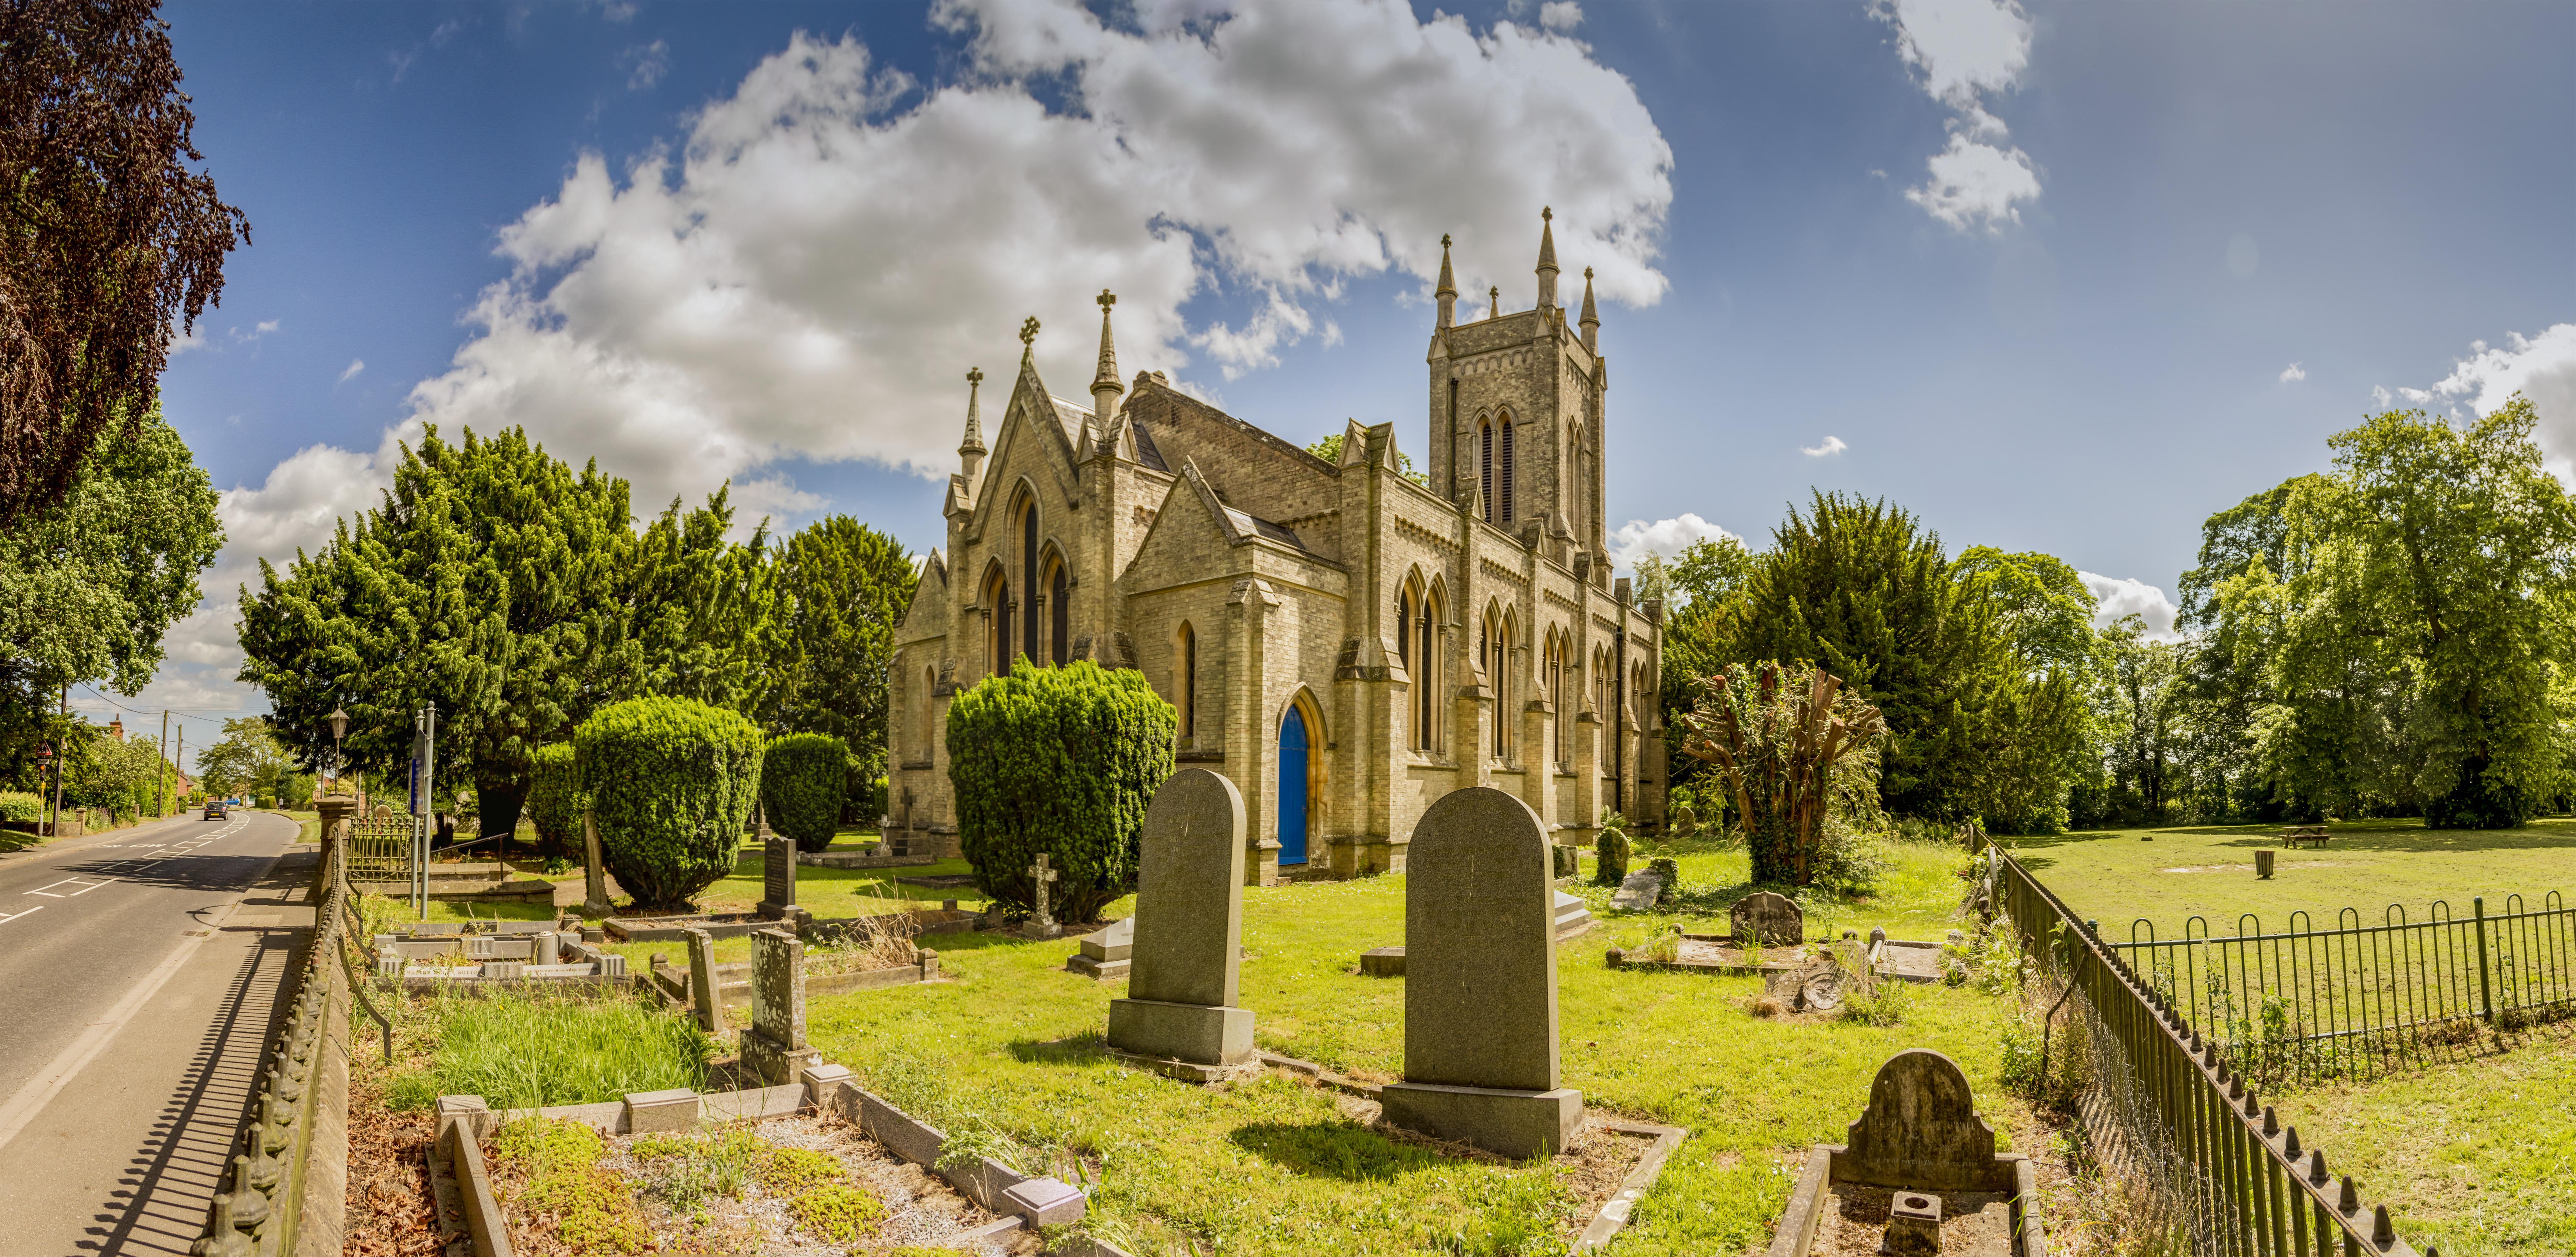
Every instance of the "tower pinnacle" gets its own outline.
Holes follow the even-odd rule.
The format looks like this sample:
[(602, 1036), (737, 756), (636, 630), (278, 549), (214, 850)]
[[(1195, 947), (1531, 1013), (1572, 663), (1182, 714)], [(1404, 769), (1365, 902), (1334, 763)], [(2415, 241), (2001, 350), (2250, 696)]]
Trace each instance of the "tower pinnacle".
[(1542, 207), (1542, 237), (1536, 269), (1538, 284), (1537, 305), (1544, 310), (1556, 305), (1556, 284), (1559, 271), (1552, 234), (1552, 208)]
[(1445, 232), (1441, 240), (1443, 255), (1435, 296), (1438, 304), (1438, 327), (1445, 328), (1452, 326), (1456, 299), (1458, 295), (1450, 255), (1451, 237)]
[(1094, 409), (1095, 419), (1105, 431), (1116, 414), (1119, 400), (1125, 389), (1119, 378), (1111, 327), (1111, 309), (1118, 299), (1105, 287), (1095, 301), (1103, 311), (1097, 371), (1090, 387), (1095, 403)]
[(1499, 307), (1499, 286), (1490, 286), (1489, 291), (1489, 318), (1498, 317), (1500, 312)]
[(1582, 339), (1587, 349), (1597, 353), (1597, 336), (1599, 321), (1593, 291), (1593, 269), (1587, 266), (1584, 271), (1585, 288), (1579, 323), (1582, 333)]
[(979, 368), (971, 368), (966, 377), (970, 387), (970, 399), (964, 434), (959, 451), (964, 478), (971, 484), (987, 451), (980, 431), (980, 384), (984, 377)]

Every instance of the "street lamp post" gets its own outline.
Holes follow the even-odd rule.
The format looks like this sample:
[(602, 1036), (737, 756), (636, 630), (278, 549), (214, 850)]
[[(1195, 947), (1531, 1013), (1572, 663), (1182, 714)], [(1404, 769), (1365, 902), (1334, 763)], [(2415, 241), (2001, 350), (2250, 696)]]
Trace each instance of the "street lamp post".
[[(55, 755), (52, 745), (48, 743), (38, 748), (37, 757), (40, 789), (57, 779), (54, 775), (56, 770)], [(59, 823), (59, 790), (52, 791), (54, 800), (52, 815), (44, 833), (49, 837), (54, 836)]]
[(340, 783), (340, 776), (344, 769), (344, 760), (342, 750), (342, 741), (349, 718), (345, 711), (335, 706), (335, 710), (329, 715), (328, 719), (334, 734), (334, 753), (332, 781), (335, 793)]

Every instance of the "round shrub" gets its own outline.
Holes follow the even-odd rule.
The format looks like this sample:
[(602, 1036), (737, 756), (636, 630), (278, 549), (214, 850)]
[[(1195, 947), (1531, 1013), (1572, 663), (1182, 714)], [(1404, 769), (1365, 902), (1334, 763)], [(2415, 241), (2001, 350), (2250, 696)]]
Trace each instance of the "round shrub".
[(1625, 880), (1632, 854), (1632, 844), (1625, 832), (1626, 819), (1618, 813), (1607, 813), (1595, 843), (1596, 855), (1595, 885), (1617, 887)]
[(540, 852), (548, 856), (585, 857), (580, 816), (589, 803), (581, 788), (575, 747), (569, 742), (544, 746), (535, 751), (526, 806), (540, 843)]
[(758, 728), (739, 714), (686, 699), (646, 697), (603, 708), (577, 729), (574, 739), (581, 786), (589, 796), (608, 872), (643, 906), (681, 908), (700, 891), (730, 873), (756, 796), (763, 742)]
[(961, 851), (974, 869), (979, 890), (1018, 916), (1034, 910), (1030, 867), (1041, 850), (1061, 872), (1050, 892), (1051, 914), (1061, 921), (1083, 922), (1134, 885), (1142, 820), (1153, 793), (1173, 772), (1177, 713), (1136, 670), (1104, 670), (1087, 660), (1060, 667), (1017, 666), (1011, 673), (987, 678), (954, 698), (946, 721)]
[(793, 839), (801, 852), (820, 852), (829, 846), (837, 830), (849, 760), (848, 746), (840, 738), (818, 733), (791, 734), (771, 741), (766, 748), (760, 782), (760, 800), (768, 823), (776, 833)]

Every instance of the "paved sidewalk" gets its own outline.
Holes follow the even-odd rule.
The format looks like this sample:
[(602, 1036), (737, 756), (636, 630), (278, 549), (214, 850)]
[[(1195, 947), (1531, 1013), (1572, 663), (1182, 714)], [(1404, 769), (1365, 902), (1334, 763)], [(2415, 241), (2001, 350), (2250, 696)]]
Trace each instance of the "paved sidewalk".
[(61, 1257), (101, 1253), (186, 1253), (197, 1235), (255, 1088), (259, 1056), (282, 1022), (288, 977), (310, 932), (313, 847), (288, 850), (298, 828), (287, 818), (254, 812), (231, 822), (118, 830), (108, 844), (74, 840), (48, 859), (0, 866), (0, 999), (19, 1016), (0, 1020), (0, 1219), (0, 1257)]

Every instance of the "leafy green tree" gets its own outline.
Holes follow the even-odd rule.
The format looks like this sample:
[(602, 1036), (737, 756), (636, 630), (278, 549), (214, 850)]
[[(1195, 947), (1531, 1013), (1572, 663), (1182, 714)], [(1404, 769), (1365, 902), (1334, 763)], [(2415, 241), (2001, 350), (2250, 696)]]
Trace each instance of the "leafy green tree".
[(770, 741), (765, 752), (759, 793), (765, 817), (774, 831), (795, 841), (801, 851), (819, 852), (829, 847), (837, 831), (849, 774), (850, 748), (838, 738), (823, 734), (795, 734)]
[(149, 682), (163, 658), (163, 638), (200, 601), (199, 574), (213, 562), (222, 543), (215, 491), (186, 446), (155, 408), (135, 425), (130, 439), (104, 445), (79, 469), (62, 498), (0, 530), (0, 754), (21, 763), (36, 743), (63, 730), (57, 703), (62, 685), (93, 681), (130, 695)]
[(2099, 642), (2107, 664), (2106, 683), (2098, 690), (2097, 724), (2104, 742), (2110, 796), (2100, 810), (2109, 818), (2164, 824), (2183, 784), (2186, 741), (2181, 697), (2183, 649), (2176, 644), (2147, 638), (2143, 619), (2133, 613), (2102, 630)]
[(1022, 660), (1010, 673), (988, 677), (952, 700), (946, 727), (961, 846), (985, 895), (1023, 915), (1034, 909), (1030, 869), (1038, 852), (1048, 853), (1061, 878), (1050, 896), (1059, 920), (1080, 922), (1133, 887), (1143, 818), (1153, 793), (1172, 772), (1179, 713), (1134, 669), (1104, 670), (1086, 660), (1063, 667), (1036, 667)]
[(580, 786), (579, 771), (574, 748), (568, 741), (541, 746), (532, 758), (530, 785), (526, 806), (543, 855), (585, 859), (585, 840), (581, 827), (581, 817), (588, 804)]
[(214, 796), (277, 794), (282, 779), (294, 770), (294, 761), (289, 750), (275, 735), (267, 717), (256, 716), (224, 720), (222, 738), (198, 754), (198, 782)]
[(777, 721), (785, 731), (822, 734), (840, 739), (850, 751), (841, 795), (855, 797), (883, 770), (887, 735), (887, 669), (893, 657), (894, 631), (913, 596), (919, 577), (914, 562), (894, 538), (842, 515), (821, 519), (790, 536), (779, 552), (779, 587), (785, 607), (782, 657), (771, 668), (786, 675)]
[(1754, 884), (1813, 885), (1822, 870), (1830, 825), (1838, 819), (1845, 822), (1876, 811), (1879, 756), (1885, 726), (1880, 714), (1830, 674), (1808, 665), (1765, 664), (1734, 664), (1707, 679), (1697, 706), (1682, 717), (1687, 733), (1685, 754), (1715, 766), (1715, 787), (1730, 797), (1742, 822)]
[(242, 594), (243, 679), (268, 692), (280, 731), (308, 760), (318, 761), (331, 746), (326, 714), (342, 705), (353, 717), (347, 745), (352, 763), (399, 775), (409, 758), (412, 711), (436, 702), (440, 778), (471, 780), (481, 835), (510, 834), (523, 808), (537, 747), (563, 739), (600, 704), (641, 688), (646, 654), (630, 637), (627, 605), (635, 553), (626, 482), (587, 466), (578, 473), (516, 429), (450, 444), (433, 428), (404, 455), (381, 505), (341, 527), (319, 555), (299, 555), (283, 576), (263, 560), (261, 590)]
[(607, 871), (644, 907), (678, 909), (733, 869), (756, 798), (764, 746), (758, 728), (738, 713), (682, 698), (644, 698), (603, 707), (580, 726), (574, 738), (582, 786), (590, 797)]

